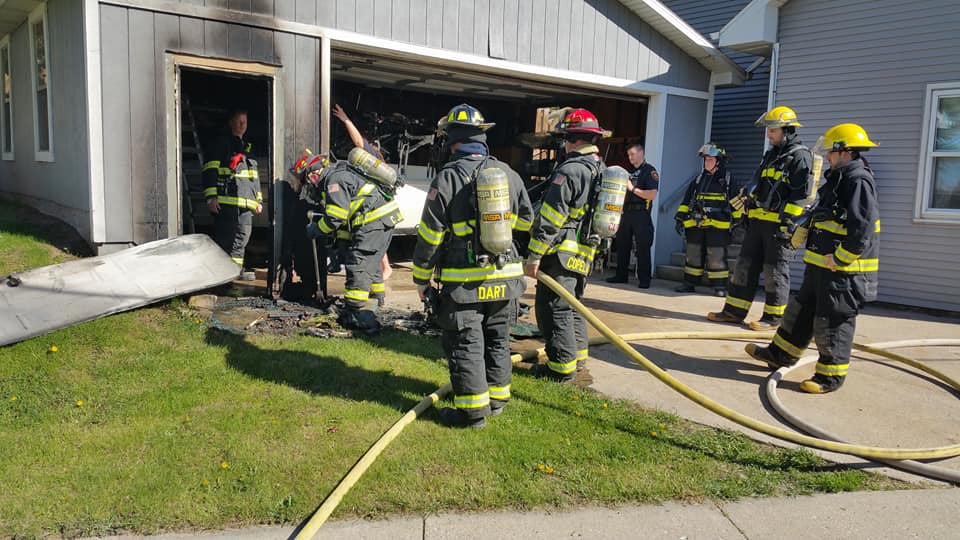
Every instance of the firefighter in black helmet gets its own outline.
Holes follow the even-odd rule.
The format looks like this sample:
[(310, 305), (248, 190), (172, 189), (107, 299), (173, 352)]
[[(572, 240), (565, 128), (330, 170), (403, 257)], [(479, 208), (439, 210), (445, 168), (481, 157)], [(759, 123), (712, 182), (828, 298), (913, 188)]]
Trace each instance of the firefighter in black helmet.
[(252, 231), (253, 214), (262, 212), (262, 198), (256, 161), (250, 158), (251, 144), (244, 138), (247, 130), (247, 112), (235, 109), (231, 114), (228, 122), (229, 132), (218, 138), (211, 149), (211, 159), (204, 164), (202, 174), (205, 196), (209, 210), (214, 216), (215, 231), (214, 238), (218, 245), (229, 254), (234, 262), (243, 267), (245, 249)]
[[(528, 247), (526, 275), (536, 278), (539, 271), (545, 272), (579, 300), (583, 295), (587, 277), (592, 269), (597, 248), (584, 242), (588, 231), (581, 230), (587, 223), (594, 183), (599, 179), (605, 167), (595, 143), (608, 132), (601, 128), (595, 115), (586, 109), (579, 108), (568, 111), (555, 130), (563, 137), (566, 158), (552, 174), (549, 186), (543, 196), (540, 211), (534, 222)], [(538, 283), (536, 289), (535, 312), (538, 325), (545, 339), (548, 363), (535, 365), (534, 374), (562, 382), (572, 381), (578, 368), (582, 368), (588, 356), (586, 323), (582, 316), (547, 286)]]
[(675, 216), (677, 231), (686, 237), (686, 259), (684, 269), (684, 283), (675, 290), (679, 292), (694, 292), (695, 286), (705, 279), (719, 297), (725, 295), (725, 287), (729, 273), (727, 262), (727, 247), (730, 243), (732, 222), (741, 216), (730, 205), (728, 201), (733, 194), (734, 181), (726, 167), (727, 155), (724, 149), (712, 143), (706, 143), (699, 148), (698, 154), (703, 160), (703, 169), (688, 187)]
[(843, 383), (848, 371), (857, 314), (865, 303), (876, 299), (879, 262), (879, 241), (880, 223), (875, 180), (861, 153), (877, 146), (860, 125), (847, 123), (833, 126), (824, 134), (824, 146), (830, 167), (825, 174), (826, 183), (819, 189), (817, 205), (802, 216), (803, 230), (808, 232), (804, 257), (806, 267), (800, 291), (789, 302), (781, 325), (769, 346), (763, 348), (749, 343), (745, 350), (754, 358), (765, 362), (774, 369), (795, 364), (813, 338), (819, 353), (814, 376), (800, 384), (801, 391), (818, 394), (836, 391)]
[(801, 214), (813, 190), (811, 170), (813, 162), (810, 150), (802, 144), (795, 130), (801, 126), (794, 110), (779, 105), (756, 120), (756, 125), (765, 127), (771, 147), (764, 155), (752, 186), (730, 201), (737, 207), (747, 211), (747, 228), (730, 283), (729, 292), (721, 312), (711, 312), (707, 316), (711, 321), (739, 323), (745, 319), (752, 304), (761, 273), (764, 277), (765, 301), (762, 318), (749, 323), (749, 328), (758, 331), (775, 329), (780, 323), (789, 297), (790, 281), (789, 263), (794, 252), (781, 234), (781, 229)]
[[(455, 407), (439, 410), (440, 420), (447, 426), (483, 428), (485, 417), (500, 414), (510, 398), (512, 364), (510, 358), (509, 330), (517, 317), (517, 304), (525, 289), (521, 259), (513, 239), (513, 231), (529, 231), (533, 217), (533, 211), (522, 180), (509, 166), (489, 155), (485, 132), (495, 124), (486, 122), (478, 110), (465, 103), (451, 109), (437, 127), (450, 160), (441, 166), (430, 187), (418, 228), (418, 238), (413, 257), (413, 278), (423, 301), (439, 298), (435, 309), (450, 372)], [(442, 286), (438, 294), (431, 291), (436, 281)]]
[(376, 331), (380, 326), (374, 311), (366, 309), (374, 284), (383, 283), (380, 263), (389, 246), (395, 227), (402, 219), (398, 204), (390, 190), (373, 179), (363, 175), (359, 169), (344, 161), (330, 163), (326, 156), (312, 156), (302, 169), (309, 201), (321, 208), (321, 212), (307, 226), (307, 237), (335, 239), (345, 244), (345, 259), (346, 279), (344, 287), (344, 300), (346, 308), (339, 318), (342, 325), (364, 331)]

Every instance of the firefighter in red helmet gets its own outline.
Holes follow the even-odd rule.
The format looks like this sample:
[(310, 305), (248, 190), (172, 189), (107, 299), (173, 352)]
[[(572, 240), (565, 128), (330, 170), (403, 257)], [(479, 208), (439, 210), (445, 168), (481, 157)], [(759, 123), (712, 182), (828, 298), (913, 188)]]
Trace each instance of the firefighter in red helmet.
[[(567, 112), (556, 127), (556, 132), (562, 136), (565, 158), (552, 175), (531, 231), (525, 271), (528, 276), (536, 278), (539, 271), (546, 272), (579, 300), (583, 295), (587, 277), (592, 268), (597, 246), (582, 243), (581, 229), (586, 223), (594, 184), (600, 177), (605, 167), (596, 144), (601, 137), (610, 134), (600, 127), (597, 117), (587, 109), (577, 108)], [(586, 323), (580, 314), (545, 285), (537, 284), (535, 310), (537, 322), (545, 339), (548, 363), (536, 365), (534, 374), (562, 382), (572, 381), (579, 367), (583, 366), (588, 354)]]

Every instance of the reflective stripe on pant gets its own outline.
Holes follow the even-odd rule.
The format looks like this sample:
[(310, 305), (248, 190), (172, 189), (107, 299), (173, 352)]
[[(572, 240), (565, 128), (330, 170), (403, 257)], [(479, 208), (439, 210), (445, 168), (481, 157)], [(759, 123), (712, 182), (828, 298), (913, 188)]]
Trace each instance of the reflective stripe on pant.
[(455, 405), (467, 418), (481, 418), (489, 415), (491, 406), (500, 407), (509, 401), (512, 370), (510, 355), (509, 330), (517, 318), (517, 300), (463, 304), (457, 304), (447, 296), (443, 296), (436, 321), (442, 330), (441, 340), (448, 362)]
[(355, 233), (350, 242), (345, 258), (346, 279), (344, 289), (344, 298), (347, 305), (355, 309), (363, 309), (371, 295), (371, 288), (374, 283), (383, 284), (381, 261), (389, 246), (394, 230), (390, 229), (377, 229)]
[(788, 248), (786, 244), (775, 238), (779, 231), (779, 223), (750, 218), (748, 225), (729, 285), (724, 311), (741, 319), (746, 317), (755, 296), (761, 272), (764, 276), (764, 286), (766, 297), (763, 313), (768, 317), (779, 318), (783, 316), (789, 297), (790, 287), (790, 261), (796, 252)]
[(808, 265), (805, 270), (803, 283), (798, 294), (791, 299), (786, 309), (783, 320), (771, 345), (771, 351), (781, 359), (795, 359), (800, 357), (813, 338), (820, 354), (816, 369), (818, 379), (829, 384), (839, 385), (847, 374), (855, 331), (856, 317), (863, 303), (863, 276), (859, 274), (836, 273)]
[(214, 240), (238, 265), (243, 266), (245, 249), (250, 237), (252, 229), (253, 213), (249, 210), (240, 209), (236, 206), (226, 205), (220, 205), (220, 211), (214, 216)]
[[(556, 373), (565, 377), (573, 377), (577, 368), (578, 350), (581, 356), (586, 357), (588, 349), (586, 322), (580, 314), (545, 285), (538, 283), (536, 288), (535, 303), (535, 310), (537, 322), (546, 343), (546, 351), (548, 358), (548, 367)], [(586, 282), (586, 277), (564, 269), (556, 255), (548, 255), (542, 259), (540, 269), (552, 277), (577, 299), (582, 298)]]
[(654, 237), (654, 227), (650, 216), (647, 212), (640, 210), (624, 211), (615, 239), (617, 258), (616, 276), (621, 279), (627, 279), (628, 275), (631, 249), (635, 248), (637, 255), (636, 275), (640, 284), (649, 284), (652, 274), (650, 252)]
[(730, 240), (730, 231), (713, 228), (689, 228), (685, 230), (686, 246), (686, 260), (684, 270), (684, 281), (696, 285), (705, 277), (708, 285), (719, 287), (725, 286), (729, 273), (727, 262), (727, 246)]

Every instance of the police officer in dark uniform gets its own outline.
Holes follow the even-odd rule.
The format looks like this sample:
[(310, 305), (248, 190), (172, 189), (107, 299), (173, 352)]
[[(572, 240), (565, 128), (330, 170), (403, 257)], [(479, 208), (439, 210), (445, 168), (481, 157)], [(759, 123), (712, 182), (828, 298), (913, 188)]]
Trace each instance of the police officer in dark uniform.
[(703, 160), (703, 170), (689, 185), (675, 216), (677, 232), (686, 236), (686, 257), (684, 269), (684, 283), (675, 290), (686, 293), (695, 292), (695, 286), (705, 278), (710, 286), (714, 287), (715, 295), (724, 296), (726, 292), (725, 287), (729, 273), (727, 262), (727, 247), (730, 243), (732, 222), (741, 215), (730, 206), (729, 199), (733, 196), (734, 182), (726, 166), (727, 155), (724, 149), (712, 143), (706, 143), (698, 150), (698, 154)]
[(659, 175), (655, 167), (645, 161), (644, 148), (642, 144), (636, 143), (627, 147), (627, 154), (630, 165), (627, 170), (631, 175), (620, 224), (616, 236), (617, 264), (616, 275), (605, 280), (610, 283), (627, 283), (631, 249), (636, 245), (637, 261), (636, 272), (639, 288), (644, 289), (649, 288), (652, 272), (650, 251), (654, 240), (654, 228), (650, 210), (659, 188)]
[(801, 126), (794, 111), (786, 106), (779, 106), (764, 114), (756, 122), (756, 126), (766, 126), (767, 137), (772, 146), (764, 155), (762, 162), (755, 175), (752, 191), (749, 195), (742, 193), (731, 201), (735, 207), (747, 209), (747, 228), (733, 275), (730, 279), (730, 288), (722, 311), (708, 313), (707, 318), (713, 321), (739, 323), (745, 319), (751, 306), (758, 286), (760, 274), (764, 275), (766, 299), (761, 320), (749, 322), (749, 328), (758, 331), (774, 329), (779, 325), (789, 297), (790, 285), (789, 263), (794, 253), (781, 233), (781, 228), (785, 228), (802, 213), (812, 193), (812, 154), (801, 142), (795, 130)]
[(214, 240), (238, 265), (243, 266), (245, 249), (252, 231), (253, 212), (259, 214), (262, 210), (262, 198), (256, 161), (250, 158), (251, 144), (244, 139), (247, 128), (247, 111), (237, 110), (231, 113), (228, 123), (230, 133), (216, 139), (210, 151), (211, 159), (204, 164), (202, 174), (205, 196), (209, 210), (214, 216)]
[[(525, 271), (528, 276), (536, 278), (539, 271), (544, 271), (578, 299), (583, 296), (586, 280), (593, 266), (596, 247), (583, 242), (586, 236), (581, 227), (587, 224), (593, 184), (605, 167), (595, 143), (605, 134), (594, 114), (587, 110), (578, 108), (568, 111), (556, 130), (563, 136), (566, 159), (553, 173), (531, 232)], [(562, 382), (572, 381), (578, 368), (582, 368), (588, 355), (586, 322), (580, 314), (545, 285), (537, 283), (535, 311), (537, 322), (546, 342), (547, 364), (537, 364), (534, 374)]]
[(304, 169), (307, 182), (308, 198), (322, 209), (322, 214), (307, 226), (307, 234), (309, 238), (334, 237), (346, 243), (346, 277), (344, 298), (347, 309), (341, 315), (341, 325), (367, 331), (378, 330), (379, 324), (373, 311), (364, 309), (371, 296), (372, 284), (382, 282), (380, 262), (388, 248), (396, 226), (402, 219), (397, 202), (387, 190), (377, 182), (362, 175), (359, 170), (344, 161), (332, 164), (323, 156), (314, 156)]
[(847, 123), (834, 126), (825, 133), (824, 140), (830, 167), (825, 174), (826, 183), (819, 189), (819, 199), (815, 207), (804, 216), (809, 221), (799, 230), (808, 231), (804, 260), (806, 267), (800, 292), (790, 300), (781, 325), (771, 344), (763, 348), (749, 343), (745, 351), (756, 359), (766, 362), (774, 369), (795, 364), (813, 338), (820, 354), (813, 377), (802, 382), (800, 388), (807, 393), (821, 394), (837, 390), (843, 383), (848, 372), (857, 315), (865, 303), (876, 299), (879, 261), (879, 238), (880, 224), (875, 179), (860, 153), (876, 146), (860, 125)]
[[(455, 406), (439, 410), (440, 420), (447, 426), (483, 428), (487, 416), (500, 414), (511, 397), (512, 364), (510, 358), (509, 330), (517, 318), (517, 304), (526, 287), (523, 275), (522, 260), (513, 239), (513, 231), (528, 231), (532, 223), (533, 210), (522, 180), (510, 167), (489, 155), (485, 132), (495, 124), (485, 122), (481, 113), (470, 105), (462, 104), (452, 108), (437, 127), (452, 158), (441, 167), (429, 190), (418, 229), (418, 238), (413, 257), (413, 278), (423, 301), (434, 295), (428, 292), (435, 278), (441, 285), (436, 320), (442, 331), (442, 342), (448, 361)], [(484, 221), (502, 223), (496, 238), (483, 237), (489, 231), (479, 225)], [(498, 179), (495, 190), (489, 189), (488, 178)], [(499, 254), (490, 250), (495, 243), (504, 248)], [(499, 207), (488, 204), (494, 198)]]

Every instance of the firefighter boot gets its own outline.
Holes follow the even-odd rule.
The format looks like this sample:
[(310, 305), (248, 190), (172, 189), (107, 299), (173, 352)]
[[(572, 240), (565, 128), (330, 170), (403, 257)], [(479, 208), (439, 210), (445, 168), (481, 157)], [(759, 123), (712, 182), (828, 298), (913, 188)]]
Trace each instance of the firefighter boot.
[(815, 374), (812, 378), (804, 381), (800, 385), (800, 389), (804, 392), (814, 394), (820, 394), (829, 393), (838, 390), (842, 385), (845, 380), (841, 377), (828, 377)]
[(725, 297), (727, 296), (727, 292), (725, 288), (723, 287), (716, 287), (714, 290), (714, 295), (718, 297)]
[(715, 322), (733, 323), (738, 324), (742, 322), (742, 319), (731, 314), (725, 311), (721, 311), (719, 312), (711, 312), (707, 314), (708, 320)]
[(770, 347), (760, 347), (753, 343), (748, 343), (745, 348), (745, 352), (753, 358), (766, 363), (770, 368), (775, 370), (784, 367), (789, 367), (797, 363), (797, 359), (786, 358), (786, 359), (779, 358), (777, 354), (772, 351)]
[(531, 373), (534, 377), (547, 379), (562, 383), (568, 383), (573, 381), (575, 374), (565, 375), (567, 376), (558, 373), (549, 368), (546, 364), (536, 364), (531, 371)]
[(462, 428), (481, 429), (485, 427), (485, 418), (472, 419), (467, 417), (460, 410), (449, 407), (445, 407), (439, 410), (440, 421), (446, 426), (451, 427)]
[(781, 322), (781, 318), (764, 314), (759, 320), (750, 322), (748, 326), (749, 329), (755, 331), (770, 331), (777, 330)]
[(695, 292), (695, 286), (692, 284), (684, 282), (684, 283), (674, 289), (676, 292), (685, 293), (690, 293)]

